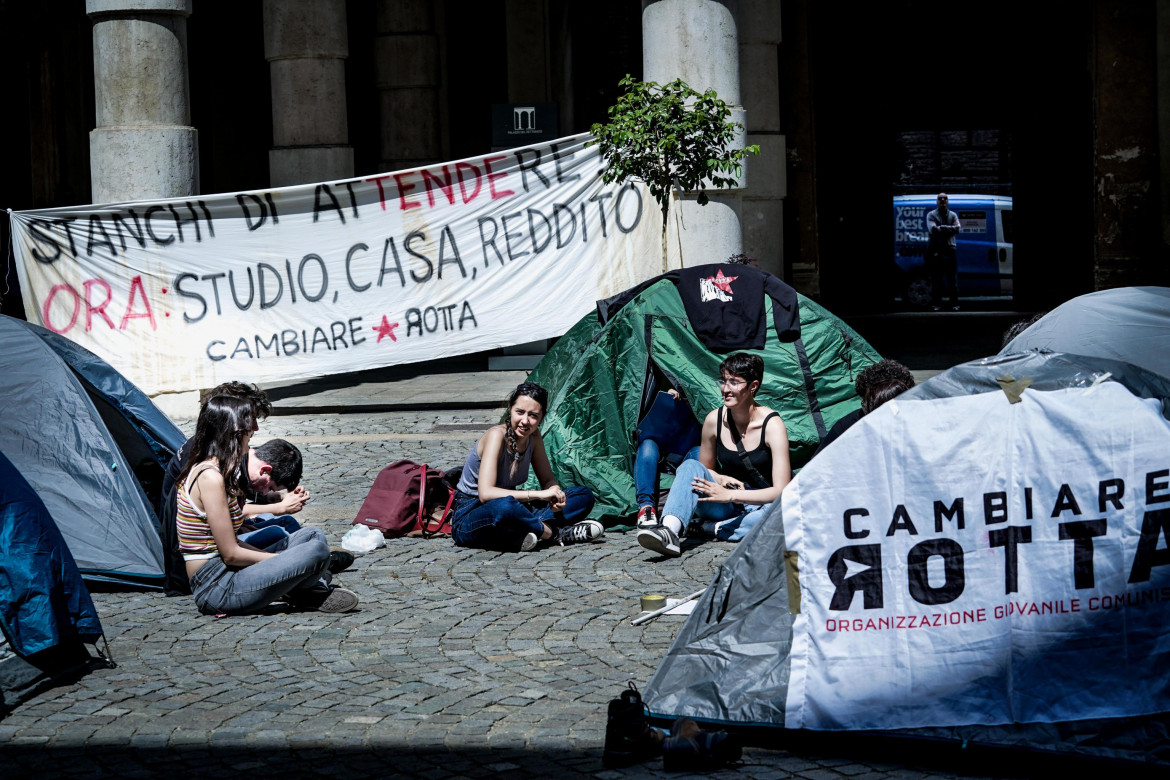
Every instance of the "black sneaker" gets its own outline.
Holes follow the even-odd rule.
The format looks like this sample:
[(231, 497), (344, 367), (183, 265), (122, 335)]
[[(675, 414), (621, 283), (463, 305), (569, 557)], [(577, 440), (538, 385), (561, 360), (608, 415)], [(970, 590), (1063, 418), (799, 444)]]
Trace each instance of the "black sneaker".
[(608, 768), (627, 767), (662, 754), (663, 734), (650, 726), (646, 716), (646, 709), (636, 688), (631, 682), (628, 689), (624, 691), (618, 699), (611, 700), (608, 705), (607, 722), (603, 760), (603, 765)]
[(324, 600), (316, 607), (317, 611), (328, 613), (335, 613), (348, 612), (358, 607), (359, 599), (355, 592), (342, 587), (335, 586)]
[(357, 608), (359, 601), (357, 594), (346, 588), (334, 585), (326, 585), (320, 581), (311, 588), (288, 594), (282, 599), (295, 609), (310, 611), (317, 611), (330, 613), (347, 612)]
[(354, 563), (355, 557), (351, 552), (341, 548), (331, 548), (330, 551), (328, 570), (332, 575), (346, 570)]
[(663, 524), (657, 526), (639, 529), (637, 536), (637, 541), (643, 547), (666, 557), (681, 557), (681, 550), (678, 536), (668, 527)]
[(557, 543), (563, 545), (594, 541), (604, 535), (604, 527), (600, 522), (592, 520), (586, 520), (565, 527), (559, 530), (555, 536)]

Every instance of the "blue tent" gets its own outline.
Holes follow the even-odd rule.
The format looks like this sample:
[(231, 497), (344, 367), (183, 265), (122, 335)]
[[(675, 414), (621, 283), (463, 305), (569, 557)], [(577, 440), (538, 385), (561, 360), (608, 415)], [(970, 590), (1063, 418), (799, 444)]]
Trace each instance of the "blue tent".
[(0, 625), (6, 642), (0, 649), (0, 707), (10, 707), (54, 680), (86, 669), (93, 661), (83, 643), (96, 644), (103, 632), (95, 607), (66, 544), (40, 498), (11, 462), (0, 452)]
[(57, 525), (84, 577), (161, 587), (165, 575), (161, 526), (156, 505), (166, 464), (186, 437), (142, 392), (101, 359), (67, 339), (35, 325), (8, 317), (0, 317), (0, 411), (0, 448), (41, 499)]

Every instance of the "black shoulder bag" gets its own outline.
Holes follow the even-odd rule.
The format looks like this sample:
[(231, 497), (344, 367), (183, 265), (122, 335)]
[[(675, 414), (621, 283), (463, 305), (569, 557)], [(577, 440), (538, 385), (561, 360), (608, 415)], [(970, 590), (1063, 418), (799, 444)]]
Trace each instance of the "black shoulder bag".
[[(765, 489), (771, 485), (759, 472), (752, 463), (742, 443), (742, 438), (732, 417), (728, 411), (727, 416), (728, 427), (737, 449), (738, 456), (749, 477), (755, 483), (750, 489)], [(768, 415), (761, 429), (761, 444), (763, 441), (764, 428), (772, 415)], [(719, 420), (723, 419), (721, 414)]]

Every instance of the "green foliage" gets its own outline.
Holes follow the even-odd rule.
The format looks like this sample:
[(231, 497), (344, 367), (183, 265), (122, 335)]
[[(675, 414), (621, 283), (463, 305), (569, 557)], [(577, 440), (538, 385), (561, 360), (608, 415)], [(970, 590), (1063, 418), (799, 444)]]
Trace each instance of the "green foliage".
[(735, 186), (741, 173), (742, 161), (748, 154), (759, 154), (759, 146), (736, 149), (728, 147), (743, 125), (730, 121), (731, 111), (712, 89), (701, 94), (679, 79), (662, 86), (653, 82), (638, 82), (628, 75), (619, 82), (625, 91), (614, 106), (609, 107), (609, 123), (592, 125), (591, 132), (607, 165), (602, 179), (607, 183), (636, 179), (644, 182), (662, 210), (664, 232), (672, 187), (700, 191), (697, 201), (701, 206), (707, 203), (706, 187), (729, 188)]

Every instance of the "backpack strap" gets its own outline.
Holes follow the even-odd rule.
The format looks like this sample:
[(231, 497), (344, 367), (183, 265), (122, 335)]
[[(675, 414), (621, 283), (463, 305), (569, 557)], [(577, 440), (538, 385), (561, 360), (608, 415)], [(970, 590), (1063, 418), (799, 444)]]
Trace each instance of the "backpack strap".
[(442, 514), (438, 519), (432, 518), (427, 518), (421, 521), (420, 528), (423, 536), (427, 537), (450, 532), (449, 527), (445, 532), (444, 527), (447, 523), (450, 515), (452, 505), (456, 496), (456, 492), (448, 487), (449, 497)]
[[(768, 486), (768, 482), (762, 476), (752, 463), (742, 442), (742, 438), (734, 421), (728, 411), (728, 428), (737, 449), (737, 453), (742, 464), (750, 477), (756, 484), (755, 489), (761, 489)], [(763, 441), (764, 431), (769, 420), (774, 416), (780, 416), (775, 411), (765, 419), (761, 429), (761, 445)]]
[(427, 465), (422, 463), (419, 476), (420, 483), (419, 490), (419, 502), (415, 526), (419, 528), (424, 527), (423, 523), (426, 488)]

